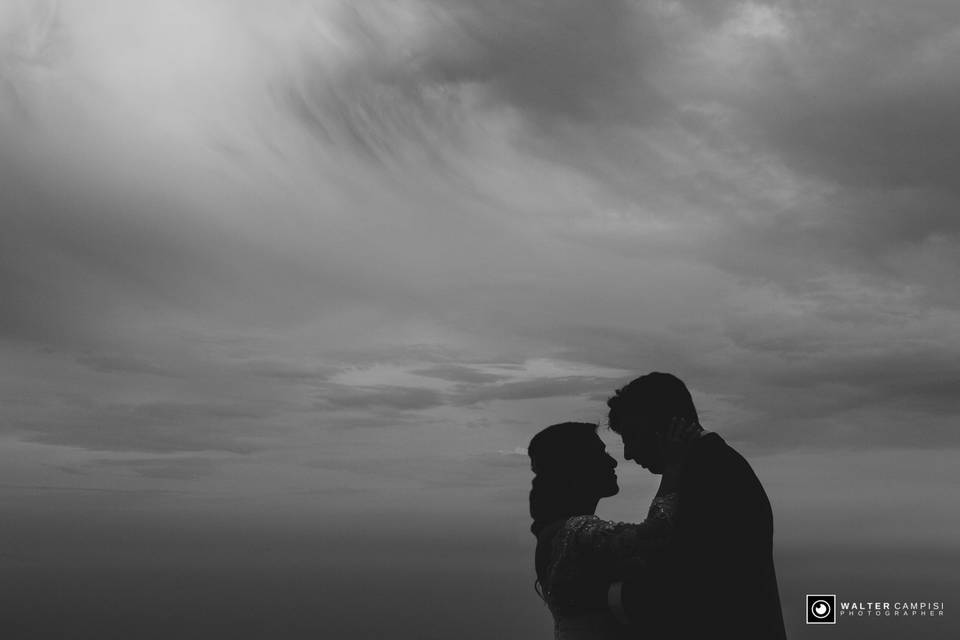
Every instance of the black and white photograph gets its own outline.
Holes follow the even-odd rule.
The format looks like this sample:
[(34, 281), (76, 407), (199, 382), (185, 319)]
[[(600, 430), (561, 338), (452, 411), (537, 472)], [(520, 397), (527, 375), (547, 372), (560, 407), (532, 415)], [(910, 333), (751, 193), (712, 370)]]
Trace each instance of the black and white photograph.
[(785, 640), (947, 640), (960, 633), (960, 1), (939, 0), (0, 0), (0, 638), (12, 640)]

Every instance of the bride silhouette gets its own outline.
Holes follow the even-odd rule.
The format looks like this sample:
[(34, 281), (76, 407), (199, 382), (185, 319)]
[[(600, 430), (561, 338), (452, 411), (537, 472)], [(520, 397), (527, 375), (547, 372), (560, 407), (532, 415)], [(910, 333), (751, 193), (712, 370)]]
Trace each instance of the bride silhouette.
[(553, 425), (542, 430), (531, 441), (528, 448), (534, 477), (530, 494), (531, 531), (537, 538), (535, 561), (537, 590), (553, 614), (556, 640), (606, 640), (629, 637), (630, 631), (608, 606), (608, 586), (624, 577), (628, 571), (641, 565), (666, 544), (673, 530), (677, 499), (676, 487), (688, 442), (695, 437), (700, 427), (678, 420), (664, 436), (666, 463), (659, 490), (644, 521), (638, 524), (606, 522), (594, 515), (599, 499), (617, 494), (616, 460), (606, 452), (605, 445), (596, 433), (597, 424), (570, 422)]

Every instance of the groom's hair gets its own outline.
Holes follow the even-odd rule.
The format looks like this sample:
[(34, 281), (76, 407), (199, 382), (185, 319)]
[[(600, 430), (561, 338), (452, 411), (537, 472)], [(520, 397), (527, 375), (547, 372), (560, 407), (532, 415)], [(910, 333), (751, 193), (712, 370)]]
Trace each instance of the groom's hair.
[(685, 384), (677, 377), (669, 373), (653, 372), (637, 378), (618, 390), (607, 402), (609, 410), (608, 421), (611, 429), (620, 435), (626, 429), (633, 428), (627, 425), (635, 424), (635, 417), (643, 417), (645, 426), (658, 430), (666, 427), (672, 417), (682, 417), (698, 421), (698, 415), (691, 396)]

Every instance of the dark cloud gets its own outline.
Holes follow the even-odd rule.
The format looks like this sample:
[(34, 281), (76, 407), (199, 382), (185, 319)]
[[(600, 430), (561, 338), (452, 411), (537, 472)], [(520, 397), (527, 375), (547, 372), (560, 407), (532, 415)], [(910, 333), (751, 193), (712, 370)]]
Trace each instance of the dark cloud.
[(529, 482), (529, 460), (525, 454), (504, 454), (497, 451), (471, 455), (433, 456), (419, 454), (403, 458), (369, 455), (363, 455), (347, 460), (329, 457), (310, 461), (307, 465), (313, 468), (335, 471), (344, 471), (396, 481), (402, 480), (416, 483), (424, 488), (498, 488), (514, 486), (519, 482)]
[[(562, 356), (570, 361), (587, 363), (592, 365), (642, 373), (653, 370), (673, 371), (682, 377), (702, 377), (710, 371), (710, 365), (701, 353), (691, 353), (690, 346), (694, 337), (704, 330), (693, 319), (668, 330), (634, 329), (605, 325), (559, 325), (542, 333), (563, 348)], [(623, 380), (602, 379), (596, 381), (602, 392), (601, 380), (612, 390), (629, 381), (628, 377)]]
[[(373, 411), (382, 410), (405, 412), (418, 411), (444, 406), (455, 406), (466, 407), (501, 400), (531, 400), (549, 398), (582, 396), (596, 390), (612, 388), (611, 378), (592, 376), (561, 376), (536, 378), (506, 382), (459, 382), (451, 389), (446, 391), (417, 387), (382, 385), (371, 386), (325, 385), (318, 407), (335, 411), (366, 409)], [(436, 372), (430, 367), (431, 377), (464, 379), (501, 380), (506, 376), (476, 376), (476, 372), (468, 368), (443, 365)], [(410, 372), (423, 375), (421, 368)]]
[(323, 433), (330, 432), (335, 433), (356, 430), (395, 430), (399, 427), (406, 429), (431, 424), (437, 424), (439, 420), (427, 416), (418, 411), (401, 408), (394, 408), (381, 405), (367, 406), (361, 406), (356, 408), (332, 410), (330, 406), (324, 403), (319, 403), (316, 408), (318, 412), (322, 412), (317, 419), (315, 427)]
[(557, 397), (572, 397), (584, 395), (599, 388), (610, 388), (611, 378), (587, 376), (565, 376), (554, 378), (545, 378), (476, 386), (462, 389), (455, 396), (454, 402), (466, 406), (500, 400), (526, 400)]
[(891, 190), (909, 188), (936, 188), (957, 193), (960, 186), (952, 169), (960, 160), (960, 125), (953, 116), (960, 107), (960, 87), (947, 89), (937, 86), (928, 88), (907, 86), (888, 96), (861, 95), (851, 102), (838, 105), (816, 105), (803, 112), (785, 116), (778, 109), (778, 118), (771, 127), (770, 140), (799, 172), (853, 187), (880, 187)]
[(740, 410), (717, 426), (722, 431), (727, 428), (741, 441), (779, 449), (802, 447), (954, 447), (960, 443), (953, 425), (960, 410), (955, 390), (960, 382), (955, 364), (959, 352), (924, 344), (894, 344), (882, 350), (869, 343), (837, 350), (838, 339), (822, 339), (800, 337), (795, 344), (780, 341), (743, 343), (748, 351), (730, 362), (730, 379), (690, 381), (705, 393), (732, 393), (728, 401)]
[(798, 171), (846, 186), (875, 187), (892, 190), (907, 188), (936, 188), (956, 192), (959, 185), (951, 169), (960, 159), (960, 124), (954, 115), (960, 108), (960, 84), (949, 70), (956, 55), (955, 25), (960, 21), (960, 8), (954, 3), (937, 0), (926, 0), (906, 6), (895, 2), (855, 2), (832, 5), (790, 4), (786, 19), (792, 38), (764, 71), (756, 93), (739, 97), (749, 128), (762, 131), (777, 151)]
[(183, 480), (194, 480), (208, 476), (214, 473), (216, 469), (216, 463), (213, 459), (193, 457), (189, 458), (144, 458), (119, 460), (115, 459), (98, 461), (90, 465), (102, 469), (128, 472), (147, 478)]
[(256, 376), (283, 382), (310, 384), (317, 384), (327, 381), (341, 369), (333, 366), (306, 367), (285, 362), (264, 360), (246, 363), (244, 369)]
[(376, 7), (354, 7), (341, 15), (341, 25), (359, 45), (337, 70), (330, 69), (329, 52), (322, 51), (292, 80), (285, 96), (289, 109), (324, 143), (349, 148), (367, 158), (390, 162), (402, 160), (411, 149), (419, 150), (419, 159), (445, 171), (445, 147), (465, 144), (464, 134), (476, 125), (474, 109), (508, 108), (522, 114), (534, 129), (570, 121), (583, 124), (646, 123), (667, 114), (670, 106), (646, 75), (646, 63), (663, 45), (651, 12), (642, 4), (621, 0), (599, 4), (576, 0), (545, 2), (535, 0), (482, 2), (474, 0), (460, 0), (444, 5), (412, 3), (404, 8), (416, 14), (420, 30), (417, 38), (403, 41), (400, 52), (392, 24), (397, 17)]
[(766, 377), (768, 384), (790, 389), (806, 389), (813, 393), (820, 393), (822, 389), (833, 388), (846, 405), (831, 407), (837, 410), (868, 406), (907, 409), (921, 414), (955, 416), (960, 412), (960, 398), (956, 393), (960, 380), (960, 370), (956, 365), (958, 353), (942, 349), (932, 345), (917, 345), (911, 348), (905, 345), (880, 352), (870, 349), (860, 353), (837, 353), (828, 346), (819, 356), (798, 362)]
[(590, 122), (645, 121), (666, 111), (666, 102), (645, 78), (646, 59), (663, 45), (659, 34), (653, 27), (651, 17), (642, 4), (618, 0), (599, 4), (576, 0), (549, 2), (534, 0), (485, 2), (472, 0), (459, 0), (451, 4), (450, 19), (455, 26), (437, 34), (426, 50), (423, 66), (429, 78), (450, 84), (478, 84), (485, 87), (496, 100), (525, 112), (535, 121), (563, 118)]
[(503, 380), (505, 376), (484, 371), (478, 369), (468, 365), (450, 364), (443, 364), (420, 369), (415, 369), (410, 372), (422, 376), (431, 378), (435, 378), (453, 382), (482, 384), (496, 382)]
[(254, 434), (258, 423), (269, 417), (272, 410), (250, 404), (224, 404), (209, 402), (159, 402), (122, 404), (65, 395), (48, 397), (46, 405), (34, 415), (9, 417), (4, 430), (28, 441), (69, 446), (98, 451), (169, 453), (175, 452), (218, 451), (236, 453), (248, 453), (256, 449), (247, 438)]
[[(395, 345), (389, 344), (367, 345), (363, 348), (346, 349), (342, 348), (331, 348), (327, 352), (333, 361), (339, 363), (348, 363), (356, 367), (367, 367), (386, 362), (418, 369), (451, 368), (469, 367), (473, 364), (487, 364), (487, 361), (477, 362), (470, 356), (470, 351), (461, 345), (449, 344), (416, 343)], [(522, 360), (498, 360), (488, 362), (500, 368), (522, 368)], [(424, 363), (432, 363), (425, 367)]]
[(956, 307), (960, 300), (945, 276), (960, 268), (956, 250), (960, 247), (960, 225), (954, 212), (960, 204), (960, 199), (947, 194), (922, 190), (889, 190), (871, 189), (846, 191), (838, 194), (828, 203), (804, 211), (794, 210), (750, 222), (732, 222), (703, 255), (724, 270), (756, 280), (770, 282), (789, 291), (805, 294), (829, 293), (831, 280), (847, 275), (860, 280), (867, 286), (895, 291), (909, 286), (918, 309), (944, 305)]
[(429, 389), (393, 386), (355, 387), (343, 385), (328, 385), (324, 391), (319, 405), (333, 410), (387, 408), (408, 411), (428, 409), (443, 404), (442, 393)]
[[(957, 433), (952, 427), (960, 410), (955, 390), (960, 383), (954, 363), (960, 355), (956, 344), (903, 335), (896, 330), (911, 318), (909, 311), (879, 319), (869, 316), (876, 306), (853, 307), (850, 317), (827, 319), (813, 315), (771, 314), (748, 320), (729, 314), (716, 318), (716, 327), (689, 325), (658, 332), (590, 326), (557, 327), (544, 335), (564, 346), (565, 359), (635, 372), (620, 379), (600, 378), (580, 384), (568, 380), (535, 381), (528, 386), (567, 397), (583, 394), (597, 407), (597, 416), (605, 416), (605, 402), (615, 390), (635, 377), (654, 370), (671, 372), (683, 379), (691, 390), (705, 424), (749, 447), (782, 450), (798, 447), (907, 447), (958, 446)], [(475, 397), (497, 397), (495, 386), (471, 390)], [(875, 341), (862, 332), (866, 322), (879, 335), (888, 335)], [(522, 384), (514, 389), (525, 395), (528, 385)], [(835, 302), (827, 308), (841, 308)]]
[(77, 357), (78, 362), (99, 372), (108, 373), (165, 376), (170, 375), (169, 371), (162, 367), (134, 357), (120, 354), (112, 355), (106, 354), (86, 353)]

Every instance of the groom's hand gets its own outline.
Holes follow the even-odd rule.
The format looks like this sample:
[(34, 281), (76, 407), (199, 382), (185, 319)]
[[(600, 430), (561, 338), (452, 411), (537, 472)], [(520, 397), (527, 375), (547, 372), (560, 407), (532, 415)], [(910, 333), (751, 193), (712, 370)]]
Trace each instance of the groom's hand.
[(702, 429), (696, 420), (679, 417), (673, 417), (668, 427), (660, 436), (658, 444), (663, 462), (663, 470), (658, 495), (663, 496), (678, 491), (682, 477), (684, 465), (691, 443), (699, 437)]
[(691, 443), (697, 439), (702, 432), (702, 428), (696, 420), (682, 417), (673, 417), (667, 429), (661, 434), (660, 442), (665, 468), (679, 469), (685, 460)]

